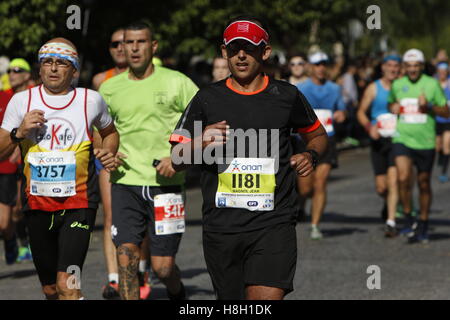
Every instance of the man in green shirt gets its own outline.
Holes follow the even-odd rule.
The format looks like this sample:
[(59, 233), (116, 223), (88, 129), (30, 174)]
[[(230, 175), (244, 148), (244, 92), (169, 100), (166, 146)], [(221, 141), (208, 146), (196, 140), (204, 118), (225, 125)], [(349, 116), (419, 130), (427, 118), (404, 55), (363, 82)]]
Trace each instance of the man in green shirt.
[[(398, 115), (397, 132), (393, 139), (393, 152), (398, 173), (400, 198), (406, 219), (406, 226), (399, 232), (407, 235), (409, 243), (420, 242), (424, 243), (428, 242), (428, 218), (431, 205), (432, 194), (431, 185), (431, 173), (433, 165), (435, 152), (435, 115), (449, 117), (449, 112), (445, 96), (437, 80), (424, 74), (423, 70), (425, 61), (423, 53), (415, 48), (405, 52), (403, 59), (406, 75), (393, 83), (389, 98), (391, 112)], [(411, 175), (413, 163), (416, 167), (418, 174), (418, 182), (420, 197), (420, 216), (416, 222), (411, 215), (412, 192)]]
[(127, 157), (118, 160), (123, 164), (111, 175), (112, 189), (112, 223), (111, 232), (113, 241), (117, 249), (119, 268), (119, 288), (122, 299), (139, 299), (138, 267), (140, 254), (139, 248), (147, 231), (150, 239), (151, 265), (156, 274), (165, 285), (170, 299), (185, 299), (184, 287), (180, 280), (179, 270), (175, 263), (175, 257), (184, 228), (184, 174), (175, 172), (171, 166), (169, 136), (187, 105), (198, 89), (192, 81), (181, 73), (152, 64), (152, 58), (157, 48), (158, 44), (151, 29), (147, 24), (139, 22), (126, 27), (124, 37), (124, 48), (129, 70), (112, 78), (100, 86), (100, 92), (107, 102), (121, 137), (119, 152)]

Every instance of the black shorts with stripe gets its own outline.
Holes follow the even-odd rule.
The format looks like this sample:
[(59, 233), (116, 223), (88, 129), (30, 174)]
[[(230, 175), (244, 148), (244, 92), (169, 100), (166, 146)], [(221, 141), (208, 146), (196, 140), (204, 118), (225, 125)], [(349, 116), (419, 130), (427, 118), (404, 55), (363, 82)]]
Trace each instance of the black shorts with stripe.
[(116, 247), (126, 243), (131, 243), (140, 246), (148, 231), (150, 243), (150, 254), (153, 256), (169, 256), (174, 257), (177, 253), (182, 236), (182, 233), (178, 233), (163, 235), (156, 235), (155, 228), (154, 199), (156, 195), (167, 193), (182, 193), (182, 186), (166, 186), (162, 187), (144, 186), (132, 186), (112, 183), (112, 225), (111, 229), (112, 239)]

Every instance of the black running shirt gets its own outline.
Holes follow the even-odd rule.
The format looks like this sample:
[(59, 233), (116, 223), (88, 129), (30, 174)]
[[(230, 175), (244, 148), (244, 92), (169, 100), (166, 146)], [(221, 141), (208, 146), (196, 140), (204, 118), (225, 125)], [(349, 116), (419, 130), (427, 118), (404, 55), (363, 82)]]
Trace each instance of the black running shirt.
[(265, 75), (263, 88), (255, 92), (240, 92), (232, 88), (230, 78), (209, 85), (198, 92), (191, 101), (178, 123), (170, 138), (170, 142), (174, 145), (188, 142), (196, 136), (200, 136), (206, 126), (225, 120), (234, 133), (233, 144), (229, 141), (221, 148), (208, 153), (214, 157), (214, 162), (200, 158), (201, 172), (201, 186), (203, 198), (203, 230), (211, 232), (234, 233), (255, 230), (277, 224), (293, 221), (296, 215), (296, 174), (289, 164), (293, 152), (290, 140), (291, 131), (305, 133), (317, 130), (321, 125), (307, 100), (297, 88), (287, 82), (270, 79)]

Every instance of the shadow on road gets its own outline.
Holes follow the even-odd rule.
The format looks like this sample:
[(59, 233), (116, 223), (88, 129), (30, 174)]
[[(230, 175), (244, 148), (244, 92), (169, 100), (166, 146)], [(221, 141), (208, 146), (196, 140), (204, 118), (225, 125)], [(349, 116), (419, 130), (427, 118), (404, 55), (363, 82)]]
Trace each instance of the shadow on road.
[(24, 278), (36, 275), (36, 270), (32, 269), (28, 269), (30, 270), (24, 270), (18, 271), (8, 272), (4, 274), (0, 274), (0, 280), (8, 278), (12, 278), (17, 279)]
[(429, 240), (432, 241), (437, 241), (446, 240), (450, 239), (450, 234), (438, 233), (430, 233), (429, 236)]
[(353, 228), (340, 228), (338, 229), (321, 229), (321, 230), (325, 237), (329, 238), (330, 237), (336, 237), (350, 235), (356, 233), (367, 233), (368, 231), (367, 229)]

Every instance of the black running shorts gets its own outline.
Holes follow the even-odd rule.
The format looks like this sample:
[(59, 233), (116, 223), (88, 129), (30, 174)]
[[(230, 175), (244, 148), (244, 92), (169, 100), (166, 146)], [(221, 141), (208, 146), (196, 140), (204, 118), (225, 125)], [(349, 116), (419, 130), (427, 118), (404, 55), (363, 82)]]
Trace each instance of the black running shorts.
[(426, 172), (431, 173), (433, 166), (435, 154), (435, 149), (419, 150), (410, 148), (404, 145), (399, 143), (395, 143), (392, 150), (394, 157), (402, 156), (406, 156), (411, 158), (419, 173), (422, 172)]
[(15, 206), (17, 197), (17, 185), (18, 175), (14, 173), (15, 174), (0, 174), (0, 203), (10, 206)]
[(381, 138), (377, 140), (371, 140), (371, 161), (375, 176), (381, 175), (385, 175), (387, 172), (389, 167), (395, 167), (395, 161), (394, 156), (392, 150), (392, 143), (390, 138)]
[(441, 135), (446, 131), (450, 131), (450, 123), (444, 123), (436, 122), (436, 133), (437, 135)]
[(70, 266), (78, 267), (81, 272), (85, 260), (89, 245), (92, 232), (95, 224), (96, 209), (72, 209), (52, 212), (33, 210), (25, 212), (25, 217), (28, 229), (30, 241), (30, 247), (37, 272), (42, 285), (51, 285), (56, 283), (57, 272), (67, 272)]
[(288, 293), (293, 291), (293, 280), (296, 268), (297, 254), (297, 246), (295, 224), (280, 224), (253, 231), (240, 233), (223, 233), (203, 232), (203, 249), (206, 263), (218, 300), (245, 300), (245, 287), (251, 285), (258, 285), (284, 289)]
[(182, 233), (177, 233), (165, 235), (156, 235), (155, 228), (154, 204), (153, 199), (156, 195), (166, 193), (182, 193), (182, 186), (151, 187), (145, 186), (132, 186), (112, 183), (112, 238), (116, 247), (126, 243), (131, 243), (139, 246), (142, 242), (148, 230), (150, 242), (150, 252), (152, 256), (166, 256), (175, 257), (182, 237)]

